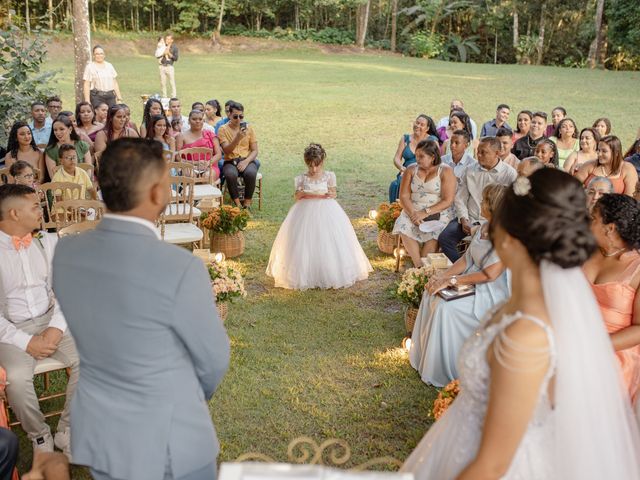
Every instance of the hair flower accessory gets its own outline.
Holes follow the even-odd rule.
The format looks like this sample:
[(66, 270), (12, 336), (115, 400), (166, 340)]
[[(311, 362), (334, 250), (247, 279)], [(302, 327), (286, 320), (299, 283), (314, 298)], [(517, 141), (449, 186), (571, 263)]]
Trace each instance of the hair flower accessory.
[(519, 176), (515, 181), (513, 185), (513, 189), (514, 193), (518, 196), (524, 196), (530, 193), (531, 187), (531, 183), (528, 177), (523, 176)]

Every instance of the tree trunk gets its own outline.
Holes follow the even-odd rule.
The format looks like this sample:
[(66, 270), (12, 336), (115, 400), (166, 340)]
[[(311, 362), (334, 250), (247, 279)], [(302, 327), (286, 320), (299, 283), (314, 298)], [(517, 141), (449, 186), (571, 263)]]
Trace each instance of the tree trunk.
[(356, 46), (363, 49), (366, 37), (368, 24), (371, 0), (368, 0), (364, 3), (359, 4), (357, 8), (356, 29)]
[(398, 0), (392, 0), (392, 5), (391, 28), (391, 33), (390, 50), (395, 53), (397, 46), (397, 24), (398, 4)]
[(298, 2), (295, 2), (294, 9), (294, 27), (296, 31), (300, 30), (300, 23), (299, 6)]
[(107, 0), (106, 5), (106, 16), (107, 30), (110, 30), (110, 12), (111, 0)]
[(595, 28), (596, 36), (592, 43), (589, 51), (588, 62), (590, 68), (592, 69), (599, 66), (603, 41), (603, 22), (604, 0), (597, 0), (595, 20)]
[(88, 0), (73, 0), (73, 27), (74, 45), (75, 67), (75, 95), (76, 103), (83, 101), (83, 75), (85, 67), (90, 60), (90, 56), (91, 48)]
[(546, 2), (544, 2), (541, 7), (540, 22), (539, 32), (539, 36), (537, 44), (537, 59), (536, 64), (541, 66), (543, 59), (544, 48), (545, 26), (546, 6)]
[(518, 12), (514, 10), (513, 15), (513, 48), (517, 48), (519, 44), (519, 19)]
[(48, 18), (49, 30), (53, 30), (54, 27), (53, 22), (53, 0), (48, 0)]
[(151, 30), (153, 31), (157, 30), (155, 28), (155, 5), (153, 4), (151, 4)]
[(30, 34), (30, 15), (29, 0), (25, 0), (25, 23), (27, 34)]
[(220, 0), (220, 8), (218, 20), (216, 29), (212, 32), (211, 41), (214, 47), (219, 47), (220, 43), (221, 30), (223, 21), (225, 2), (225, 0)]
[(498, 60), (498, 31), (496, 27), (495, 32), (494, 51), (494, 64), (496, 64), (498, 63), (497, 58)]
[(94, 33), (96, 30), (95, 11), (95, 0), (91, 0), (91, 11), (92, 29)]

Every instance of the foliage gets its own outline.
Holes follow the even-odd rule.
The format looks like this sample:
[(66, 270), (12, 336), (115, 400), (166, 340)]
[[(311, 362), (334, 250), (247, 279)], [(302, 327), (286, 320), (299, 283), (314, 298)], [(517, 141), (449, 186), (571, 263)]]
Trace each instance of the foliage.
[(214, 209), (208, 213), (204, 212), (201, 216), (202, 225), (206, 228), (215, 233), (228, 234), (233, 234), (242, 231), (246, 228), (250, 216), (247, 210), (234, 206), (224, 205)]
[(479, 54), (480, 50), (476, 42), (479, 37), (478, 35), (474, 35), (464, 38), (456, 34), (450, 34), (447, 38), (444, 48), (444, 52), (446, 59), (455, 60), (465, 63), (467, 62), (470, 52)]
[(54, 92), (51, 87), (56, 71), (40, 71), (47, 54), (45, 37), (37, 30), (31, 37), (27, 37), (16, 27), (12, 26), (6, 30), (0, 31), (0, 103), (0, 117), (2, 121), (0, 128), (0, 145), (6, 145), (8, 133), (13, 123), (17, 120), (27, 120), (30, 116), (30, 104), (37, 100), (43, 101)]
[(402, 208), (399, 202), (394, 202), (391, 204), (387, 203), (383, 203), (378, 207), (375, 219), (378, 229), (391, 234), (396, 220), (400, 215)]
[(443, 39), (437, 34), (432, 35), (427, 33), (419, 32), (420, 33), (415, 33), (410, 36), (408, 47), (408, 53), (413, 56), (424, 58), (434, 58), (439, 56), (443, 53), (444, 45)]
[(607, 60), (607, 66), (616, 69), (621, 69), (638, 70), (640, 67), (640, 3), (636, 0), (612, 0), (606, 3), (606, 17), (609, 24), (607, 33), (613, 47), (613, 52)]
[(441, 418), (460, 392), (460, 383), (457, 379), (452, 381), (439, 391), (438, 396), (435, 401), (432, 408), (432, 415), (437, 420)]
[(213, 291), (216, 297), (216, 302), (231, 302), (236, 298), (246, 297), (247, 295), (243, 277), (239, 270), (230, 263), (224, 262), (210, 262), (207, 266)]
[(435, 274), (435, 269), (431, 266), (425, 266), (421, 267), (408, 269), (403, 275), (397, 287), (396, 296), (405, 303), (414, 308), (419, 308), (423, 296), (424, 290), (431, 277)]
[(355, 34), (351, 31), (329, 27), (316, 31), (315, 29), (303, 30), (283, 29), (279, 27), (274, 28), (273, 31), (263, 30), (252, 30), (240, 25), (229, 26), (224, 28), (223, 33), (227, 35), (233, 35), (263, 38), (271, 38), (283, 40), (296, 41), (312, 40), (316, 42), (328, 44), (349, 45), (355, 43)]
[(335, 28), (328, 27), (316, 32), (311, 32), (311, 39), (318, 42), (329, 44), (349, 45), (355, 43), (355, 33), (352, 31), (347, 31)]

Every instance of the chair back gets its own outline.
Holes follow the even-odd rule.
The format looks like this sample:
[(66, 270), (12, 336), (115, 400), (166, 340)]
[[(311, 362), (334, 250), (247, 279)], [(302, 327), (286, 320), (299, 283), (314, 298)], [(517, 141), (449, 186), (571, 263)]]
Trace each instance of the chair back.
[(173, 161), (166, 164), (170, 170), (172, 176), (182, 176), (192, 178), (195, 180), (194, 175), (194, 167), (192, 163), (188, 162), (182, 162)]
[(173, 162), (175, 158), (177, 152), (168, 150), (163, 150), (163, 154), (162, 152), (163, 157), (166, 162)]
[(57, 234), (59, 238), (70, 235), (75, 235), (79, 234), (95, 229), (100, 222), (98, 221), (85, 221), (80, 223), (72, 224), (58, 230)]
[(10, 168), (4, 167), (2, 168), (0, 168), (0, 185), (3, 185), (8, 183), (9, 169)]
[(53, 214), (55, 223), (58, 230), (70, 225), (87, 221), (99, 221), (104, 215), (106, 208), (105, 203), (95, 200), (84, 200), (64, 200), (56, 202), (55, 208)]
[(191, 223), (193, 219), (194, 195), (194, 188), (195, 182), (193, 178), (182, 176), (174, 176), (170, 178), (171, 198), (171, 202), (165, 210), (163, 219), (165, 223)]
[(193, 176), (196, 184), (213, 184), (211, 173), (214, 152), (211, 148), (195, 147), (193, 148), (187, 148), (180, 150), (176, 153), (176, 160), (180, 162), (189, 163), (193, 165)]
[(42, 196), (44, 205), (45, 213), (42, 228), (47, 229), (56, 228), (55, 215), (54, 216), (56, 202), (66, 200), (80, 199), (82, 189), (81, 185), (69, 182), (50, 182), (39, 185), (38, 192), (42, 192)]

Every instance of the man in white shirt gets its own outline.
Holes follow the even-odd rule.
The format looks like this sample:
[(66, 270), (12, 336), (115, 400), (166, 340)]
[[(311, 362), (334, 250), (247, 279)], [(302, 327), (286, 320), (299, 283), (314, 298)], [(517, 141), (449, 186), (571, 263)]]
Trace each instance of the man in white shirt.
[(169, 100), (169, 106), (171, 114), (168, 118), (170, 124), (174, 119), (181, 119), (181, 128), (183, 133), (190, 129), (189, 121), (187, 117), (181, 114), (181, 103), (179, 99), (174, 97)]
[(460, 255), (457, 249), (458, 243), (466, 236), (471, 235), (471, 226), (479, 224), (482, 218), (481, 213), (482, 192), (485, 186), (492, 184), (510, 185), (517, 177), (516, 170), (504, 163), (499, 159), (500, 142), (494, 137), (486, 137), (481, 139), (478, 147), (477, 158), (478, 162), (466, 168), (459, 185), (454, 202), (457, 218), (451, 221), (440, 235), (438, 241), (443, 252), (453, 262), (459, 259)]
[(40, 408), (33, 384), (34, 369), (37, 361), (50, 357), (62, 362), (72, 370), (67, 386), (65, 407), (59, 422), (54, 444), (70, 456), (69, 406), (78, 378), (79, 361), (73, 340), (68, 332), (65, 319), (51, 289), (51, 263), (56, 242), (56, 236), (44, 233), (33, 236), (32, 232), (39, 229), (42, 216), (39, 197), (33, 189), (23, 185), (12, 184), (0, 186), (0, 363), (7, 373), (7, 385), (6, 390), (9, 403), (33, 443), (34, 450), (53, 451), (54, 440)]
[(158, 59), (163, 99), (167, 97), (167, 88), (166, 81), (169, 80), (172, 91), (172, 97), (177, 97), (175, 78), (174, 63), (178, 61), (179, 53), (177, 46), (175, 45), (172, 33), (168, 32), (158, 44), (155, 53), (155, 57)]
[(47, 112), (44, 102), (36, 101), (31, 104), (31, 113), (32, 119), (28, 122), (31, 129), (34, 140), (37, 145), (48, 144), (51, 134), (52, 122), (51, 118), (47, 116)]
[(442, 163), (450, 166), (453, 170), (459, 186), (462, 178), (467, 167), (477, 163), (473, 156), (468, 153), (467, 149), (471, 140), (468, 132), (464, 130), (456, 130), (452, 135), (450, 143), (450, 147), (451, 153), (441, 156)]
[[(442, 127), (448, 127), (449, 123), (449, 119), (452, 112), (456, 110), (464, 111), (464, 105), (462, 100), (458, 99), (453, 99), (450, 104), (450, 111), (449, 115), (441, 118), (436, 126), (439, 130)], [(477, 124), (472, 120), (474, 119), (469, 118), (471, 124), (472, 132), (471, 132), (474, 139), (478, 139), (477, 130)]]

